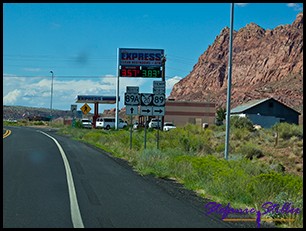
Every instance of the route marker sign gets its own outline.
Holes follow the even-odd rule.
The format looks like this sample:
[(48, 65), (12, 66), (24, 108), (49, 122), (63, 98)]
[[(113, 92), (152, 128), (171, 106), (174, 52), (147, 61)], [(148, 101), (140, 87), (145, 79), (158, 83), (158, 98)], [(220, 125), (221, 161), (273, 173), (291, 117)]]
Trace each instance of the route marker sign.
[(147, 116), (152, 116), (153, 114), (153, 107), (151, 106), (141, 106), (140, 109), (140, 115)]
[(153, 94), (165, 94), (165, 81), (153, 81)]
[(153, 113), (152, 111), (153, 114), (151, 115), (156, 116), (164, 116), (165, 114), (165, 107), (154, 107), (153, 105)]
[(126, 115), (138, 115), (138, 105), (127, 105), (126, 108)]
[(165, 100), (166, 102), (165, 94), (154, 94), (153, 97), (153, 105), (156, 106), (165, 106)]
[(165, 114), (165, 104), (166, 100), (165, 93), (165, 81), (153, 81), (153, 116), (164, 116)]
[(137, 86), (127, 86), (126, 88), (126, 92), (129, 93), (133, 93), (138, 94), (139, 92), (139, 87)]
[(140, 97), (138, 93), (127, 93), (126, 91), (125, 96), (125, 103), (123, 104), (128, 105), (139, 105), (140, 103)]
[(141, 105), (144, 106), (151, 106), (153, 103), (153, 94), (149, 93), (141, 93), (140, 95), (141, 101)]

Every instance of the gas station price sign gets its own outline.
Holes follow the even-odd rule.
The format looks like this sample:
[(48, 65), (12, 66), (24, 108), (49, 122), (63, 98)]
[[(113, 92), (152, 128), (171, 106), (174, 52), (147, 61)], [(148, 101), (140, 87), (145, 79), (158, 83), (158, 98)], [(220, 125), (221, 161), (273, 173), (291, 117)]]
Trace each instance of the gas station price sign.
[(140, 66), (122, 66), (120, 70), (120, 76), (125, 77), (142, 77), (141, 73)]
[(152, 78), (156, 77), (159, 78), (157, 77), (162, 77), (162, 73), (160, 69), (160, 67), (142, 67), (142, 77), (149, 77), (147, 78), (154, 77)]
[(158, 66), (154, 67), (150, 66), (121, 66), (120, 72), (120, 76), (123, 77), (134, 77), (153, 78), (161, 78), (162, 76), (162, 71), (159, 69), (162, 69)]
[(164, 49), (148, 49), (126, 48), (118, 48), (118, 61), (119, 77), (131, 77), (154, 78), (162, 78), (162, 72), (161, 68), (163, 67), (164, 63)]

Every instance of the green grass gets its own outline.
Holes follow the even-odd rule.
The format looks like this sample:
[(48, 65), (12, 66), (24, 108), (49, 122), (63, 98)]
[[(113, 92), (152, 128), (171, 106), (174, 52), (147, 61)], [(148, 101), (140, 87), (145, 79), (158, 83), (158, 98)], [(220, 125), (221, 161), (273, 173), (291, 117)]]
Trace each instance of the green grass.
[[(242, 208), (250, 207), (259, 208), (264, 202), (271, 201), (275, 203), (283, 203), (291, 201), (294, 206), (303, 210), (303, 177), (273, 170), (268, 163), (260, 162), (259, 157), (272, 154), (264, 153), (262, 146), (274, 146), (273, 130), (253, 131), (249, 129), (235, 127), (232, 134), (229, 160), (225, 160), (223, 156), (224, 146), (224, 127), (211, 127), (204, 130), (194, 125), (189, 125), (182, 128), (175, 129), (168, 132), (160, 132), (160, 149), (156, 148), (157, 131), (149, 129), (147, 133), (147, 142), (146, 149), (144, 149), (144, 130), (133, 131), (132, 148), (130, 150), (130, 131), (126, 129), (118, 131), (90, 130), (68, 127), (61, 128), (59, 132), (73, 137), (101, 148), (115, 156), (126, 160), (133, 166), (134, 170), (143, 175), (152, 174), (158, 177), (175, 179), (189, 189), (200, 192), (200, 196), (226, 204), (230, 202), (234, 206)], [(285, 136), (288, 144), (297, 143), (297, 147), (302, 148), (302, 131), (298, 128), (288, 128), (281, 131)], [(279, 225), (290, 227), (303, 227), (303, 218), (302, 213), (294, 216), (295, 221)], [(285, 218), (293, 218), (288, 215), (284, 215)]]

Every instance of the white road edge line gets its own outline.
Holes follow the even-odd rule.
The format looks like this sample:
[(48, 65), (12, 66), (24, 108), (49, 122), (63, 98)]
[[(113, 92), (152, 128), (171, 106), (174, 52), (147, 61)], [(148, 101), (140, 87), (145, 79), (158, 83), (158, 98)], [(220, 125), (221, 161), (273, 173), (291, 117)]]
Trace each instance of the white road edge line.
[(84, 228), (84, 227), (77, 200), (75, 188), (73, 179), (69, 163), (64, 151), (61, 146), (56, 139), (51, 136), (48, 134), (42, 131), (38, 131), (40, 132), (52, 139), (56, 144), (57, 145), (62, 157), (65, 167), (67, 179), (68, 187), (69, 191), (70, 203), (71, 215), (72, 221), (74, 228)]

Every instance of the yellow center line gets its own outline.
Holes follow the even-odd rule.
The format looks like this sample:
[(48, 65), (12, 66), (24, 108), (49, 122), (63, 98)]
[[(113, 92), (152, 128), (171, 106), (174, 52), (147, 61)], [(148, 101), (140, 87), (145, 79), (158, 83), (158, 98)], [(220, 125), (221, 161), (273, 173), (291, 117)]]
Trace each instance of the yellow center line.
[(3, 134), (3, 138), (4, 138), (8, 137), (11, 133), (11, 131), (9, 130), (5, 130), (7, 131)]

